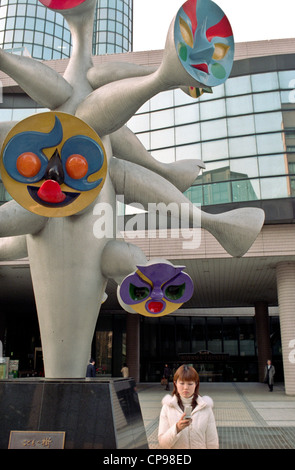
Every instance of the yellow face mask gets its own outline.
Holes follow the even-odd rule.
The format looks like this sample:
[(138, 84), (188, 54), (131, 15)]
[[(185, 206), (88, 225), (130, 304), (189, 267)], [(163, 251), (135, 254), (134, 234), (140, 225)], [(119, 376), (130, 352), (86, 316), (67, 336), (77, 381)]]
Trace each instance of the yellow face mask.
[(48, 217), (62, 217), (72, 215), (82, 210), (95, 200), (104, 185), (107, 172), (107, 163), (105, 151), (102, 142), (94, 130), (81, 120), (71, 115), (59, 112), (47, 112), (31, 116), (19, 122), (8, 134), (2, 146), (0, 164), (0, 170), (3, 183), (10, 196), (26, 209), (36, 214)]

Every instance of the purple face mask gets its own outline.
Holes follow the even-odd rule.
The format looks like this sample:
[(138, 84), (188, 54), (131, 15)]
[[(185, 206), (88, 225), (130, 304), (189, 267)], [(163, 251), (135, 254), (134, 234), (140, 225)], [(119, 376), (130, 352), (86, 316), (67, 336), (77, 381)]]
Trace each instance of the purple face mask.
[(120, 289), (120, 296), (124, 303), (130, 306), (140, 313), (140, 309), (136, 310), (136, 306), (141, 306), (144, 302), (147, 313), (152, 314), (163, 314), (167, 309), (167, 313), (171, 313), (171, 305), (175, 304), (176, 310), (179, 305), (187, 301), (191, 298), (193, 291), (193, 284), (191, 279), (187, 274), (183, 272), (184, 266), (175, 267), (165, 263), (156, 263), (148, 266), (138, 266), (138, 271), (126, 277), (122, 283)]

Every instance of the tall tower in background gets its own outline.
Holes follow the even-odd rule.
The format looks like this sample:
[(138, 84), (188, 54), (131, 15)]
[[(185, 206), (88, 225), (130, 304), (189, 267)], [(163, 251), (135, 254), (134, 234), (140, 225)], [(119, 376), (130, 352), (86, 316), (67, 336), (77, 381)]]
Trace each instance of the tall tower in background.
[[(37, 0), (0, 0), (0, 47), (18, 54), (29, 55), (38, 60), (56, 60), (70, 57), (71, 51), (71, 35), (67, 24), (62, 16), (45, 7)], [(132, 51), (133, 0), (97, 0), (93, 33), (93, 55), (129, 52)]]

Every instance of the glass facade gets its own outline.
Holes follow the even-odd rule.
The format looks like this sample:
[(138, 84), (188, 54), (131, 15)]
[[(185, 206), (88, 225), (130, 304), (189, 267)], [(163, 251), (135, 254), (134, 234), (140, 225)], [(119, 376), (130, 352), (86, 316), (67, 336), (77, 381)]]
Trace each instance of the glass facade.
[(66, 23), (62, 16), (45, 7), (36, 0), (1, 0), (0, 13), (0, 47), (16, 54), (32, 56), (36, 59), (45, 60), (69, 58), (71, 49), (71, 37), (70, 32)]
[[(192, 364), (199, 373), (201, 381), (223, 382), (232, 381), (258, 381), (258, 368), (255, 320), (253, 316), (242, 317), (226, 316), (222, 317), (216, 316), (165, 316), (158, 318), (141, 317), (141, 349), (140, 353), (141, 365), (141, 381), (160, 382), (163, 372), (164, 364), (168, 363), (171, 369), (175, 369), (183, 363)], [(282, 372), (280, 366), (281, 344), (279, 321), (278, 317), (269, 317), (271, 337), (271, 343), (273, 359), (277, 361), (277, 379), (282, 380)]]
[(186, 194), (191, 201), (205, 206), (218, 204), (293, 197), (295, 188), (295, 104), (291, 96), (290, 84), (295, 75), (295, 70), (262, 73), (229, 78), (224, 85), (213, 88), (213, 94), (203, 94), (197, 102), (179, 90), (169, 91), (156, 96), (143, 106), (128, 124), (145, 146), (157, 160), (167, 163), (177, 160), (199, 158), (203, 160), (206, 166)]
[(120, 53), (132, 51), (133, 0), (98, 0), (99, 7), (96, 11), (96, 15), (94, 23), (93, 54), (96, 55)]
[[(71, 36), (67, 23), (61, 15), (45, 7), (37, 0), (1, 0), (0, 11), (0, 47), (17, 54), (27, 55), (40, 60), (56, 60), (70, 57), (71, 49)], [(132, 34), (133, 0), (99, 0), (96, 8), (93, 35), (93, 55), (128, 52), (132, 50)]]

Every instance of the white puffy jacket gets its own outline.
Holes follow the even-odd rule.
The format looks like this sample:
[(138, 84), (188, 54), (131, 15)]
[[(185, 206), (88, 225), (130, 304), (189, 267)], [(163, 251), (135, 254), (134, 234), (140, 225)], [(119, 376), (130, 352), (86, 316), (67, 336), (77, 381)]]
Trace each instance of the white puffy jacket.
[(160, 447), (166, 449), (219, 449), (219, 442), (213, 410), (213, 400), (207, 396), (197, 398), (197, 405), (192, 412), (192, 423), (177, 434), (176, 424), (184, 413), (177, 403), (177, 396), (166, 395), (162, 401), (162, 409), (160, 414), (160, 418), (158, 436)]

